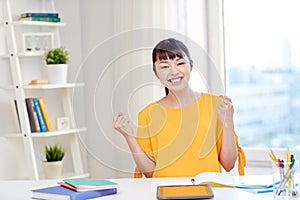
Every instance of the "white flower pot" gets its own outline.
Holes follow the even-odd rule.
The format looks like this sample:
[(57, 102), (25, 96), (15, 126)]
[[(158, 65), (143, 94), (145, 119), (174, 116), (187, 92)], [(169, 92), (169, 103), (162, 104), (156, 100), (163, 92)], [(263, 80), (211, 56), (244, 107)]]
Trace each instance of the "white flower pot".
[(67, 77), (68, 65), (66, 64), (48, 64), (50, 65), (46, 65), (47, 69), (47, 74), (49, 83), (52, 84), (63, 84), (67, 83)]
[(60, 179), (62, 174), (62, 169), (63, 165), (62, 161), (48, 162), (44, 161), (43, 163), (43, 167), (44, 173), (46, 179)]

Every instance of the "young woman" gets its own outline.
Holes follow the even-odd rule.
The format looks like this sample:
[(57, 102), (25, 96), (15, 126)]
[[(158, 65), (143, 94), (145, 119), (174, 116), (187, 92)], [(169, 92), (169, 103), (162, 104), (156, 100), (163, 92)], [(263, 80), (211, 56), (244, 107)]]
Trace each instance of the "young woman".
[(189, 52), (186, 46), (180, 41), (171, 38), (162, 41), (157, 44), (153, 50), (152, 56), (153, 64), (153, 70), (156, 76), (166, 88), (167, 95), (158, 101), (150, 104), (140, 111), (138, 118), (138, 128), (136, 137), (130, 125), (130, 121), (122, 113), (118, 113), (113, 122), (113, 127), (123, 135), (127, 142), (131, 151), (136, 164), (136, 170), (135, 177), (141, 177), (142, 174), (147, 177), (171, 177), (194, 176), (202, 172), (221, 172), (222, 167), (228, 172), (234, 167), (237, 157), (239, 157), (239, 171), (242, 176), (245, 163), (245, 159), (243, 151), (239, 146), (237, 137), (234, 131), (233, 115), (234, 109), (230, 98), (226, 97), (221, 97), (206, 93), (199, 93), (192, 90), (189, 85), (190, 75), (193, 65)]

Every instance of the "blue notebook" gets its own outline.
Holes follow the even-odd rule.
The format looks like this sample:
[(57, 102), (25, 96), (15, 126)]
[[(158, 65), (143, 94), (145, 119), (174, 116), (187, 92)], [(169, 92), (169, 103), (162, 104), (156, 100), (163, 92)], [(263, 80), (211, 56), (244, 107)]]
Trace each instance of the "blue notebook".
[(87, 191), (81, 192), (77, 192), (73, 190), (60, 186), (52, 186), (50, 187), (37, 189), (33, 189), (32, 192), (32, 197), (33, 199), (56, 200), (85, 200), (90, 198), (94, 198), (103, 196), (115, 194), (117, 193), (117, 189), (116, 188), (100, 190)]
[(38, 119), (41, 131), (42, 132), (46, 132), (47, 130), (46, 126), (41, 110), (40, 106), (38, 102), (38, 99), (37, 98), (33, 98), (34, 103)]

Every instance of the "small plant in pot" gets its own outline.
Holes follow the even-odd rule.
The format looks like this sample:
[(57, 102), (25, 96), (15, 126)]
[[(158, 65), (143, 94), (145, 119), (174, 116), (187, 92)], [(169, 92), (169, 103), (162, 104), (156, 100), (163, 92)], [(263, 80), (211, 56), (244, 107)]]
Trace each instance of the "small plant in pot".
[(60, 48), (49, 49), (45, 54), (45, 61), (47, 68), (48, 77), (49, 83), (54, 84), (63, 84), (67, 82), (67, 70), (69, 58), (69, 54), (67, 50), (63, 47), (58, 47)]
[(63, 47), (58, 47), (60, 48), (56, 48), (48, 50), (45, 55), (45, 60), (47, 65), (50, 64), (67, 64), (69, 59), (69, 54), (67, 50)]
[(65, 150), (60, 146), (56, 144), (57, 145), (46, 145), (45, 147), (45, 151), (46, 161), (43, 162), (43, 166), (45, 175), (45, 178), (52, 179), (57, 179), (61, 178), (62, 170), (62, 161), (64, 157), (65, 153)]

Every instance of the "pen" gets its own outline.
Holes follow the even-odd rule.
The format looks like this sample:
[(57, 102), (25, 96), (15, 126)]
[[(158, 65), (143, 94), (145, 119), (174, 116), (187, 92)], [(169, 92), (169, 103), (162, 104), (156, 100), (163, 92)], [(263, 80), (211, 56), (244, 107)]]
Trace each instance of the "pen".
[(280, 194), (283, 190), (292, 172), (292, 169), (289, 169), (286, 173), (283, 180), (280, 184), (278, 188), (276, 193), (279, 195), (280, 195)]
[(280, 168), (280, 172), (281, 182), (284, 178), (284, 164), (283, 160), (278, 159), (278, 167)]
[[(287, 169), (291, 167), (291, 158), (290, 151), (291, 150), (287, 149), (286, 154), (286, 158), (287, 166), (286, 167)], [(291, 180), (292, 182), (291, 178), (290, 176), (287, 185), (288, 183), (288, 193), (290, 193), (291, 189), (290, 191), (291, 187)]]
[[(287, 148), (286, 155), (286, 162), (288, 162), (288, 164), (291, 160), (290, 150), (288, 149)], [(288, 169), (288, 166), (287, 167)]]
[(273, 151), (271, 149), (269, 155), (272, 161), (275, 162), (277, 161), (277, 159)]
[(293, 172), (294, 162), (295, 164), (295, 159), (292, 159), (290, 166), (288, 170), (284, 176), (283, 179), (280, 184), (278, 188), (276, 193), (279, 195), (280, 195), (280, 194), (283, 190), (286, 184), (291, 178), (291, 173)]

